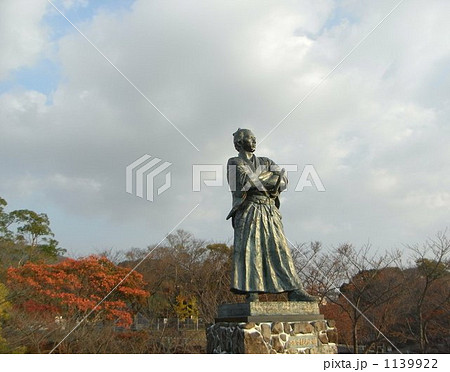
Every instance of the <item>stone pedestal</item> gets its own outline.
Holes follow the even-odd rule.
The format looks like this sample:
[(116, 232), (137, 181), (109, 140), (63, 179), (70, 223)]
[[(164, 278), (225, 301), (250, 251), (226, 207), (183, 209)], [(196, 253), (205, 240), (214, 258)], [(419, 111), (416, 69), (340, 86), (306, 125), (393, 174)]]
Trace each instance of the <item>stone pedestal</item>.
[(207, 327), (206, 331), (207, 337), (207, 353), (237, 353), (241, 354), (268, 353), (331, 354), (337, 353), (337, 331), (333, 321), (326, 321), (320, 313), (317, 303), (303, 302), (253, 302), (251, 303), (228, 304), (221, 305), (218, 310), (218, 316), (215, 323)]

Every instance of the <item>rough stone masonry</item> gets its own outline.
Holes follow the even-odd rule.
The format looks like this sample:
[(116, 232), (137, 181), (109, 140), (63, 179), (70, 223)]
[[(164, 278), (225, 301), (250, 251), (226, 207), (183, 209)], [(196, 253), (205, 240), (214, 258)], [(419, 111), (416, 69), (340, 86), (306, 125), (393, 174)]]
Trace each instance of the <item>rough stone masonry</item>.
[(254, 354), (333, 354), (337, 353), (337, 332), (334, 321), (316, 320), (317, 321), (271, 322), (263, 322), (259, 323), (251, 322), (218, 322), (208, 327), (206, 331), (207, 335), (207, 353)]

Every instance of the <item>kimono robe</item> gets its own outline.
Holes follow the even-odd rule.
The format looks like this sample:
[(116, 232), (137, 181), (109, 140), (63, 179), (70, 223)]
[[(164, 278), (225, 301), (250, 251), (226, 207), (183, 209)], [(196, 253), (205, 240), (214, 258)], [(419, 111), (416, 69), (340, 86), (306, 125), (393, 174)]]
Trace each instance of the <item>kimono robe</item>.
[[(271, 160), (265, 157), (254, 157), (247, 159), (244, 154), (230, 158), (227, 165), (228, 178), (233, 198), (233, 206), (227, 218), (231, 218), (234, 229), (234, 248), (232, 261), (231, 290), (236, 293), (256, 292), (261, 293), (278, 293), (302, 288), (300, 280), (295, 270), (292, 257), (284, 234), (279, 207), (278, 192), (272, 194), (268, 191), (262, 191), (252, 180), (258, 182), (257, 175), (261, 172), (271, 170), (275, 175), (280, 175), (280, 168)], [(284, 188), (287, 183), (287, 178), (283, 176)]]

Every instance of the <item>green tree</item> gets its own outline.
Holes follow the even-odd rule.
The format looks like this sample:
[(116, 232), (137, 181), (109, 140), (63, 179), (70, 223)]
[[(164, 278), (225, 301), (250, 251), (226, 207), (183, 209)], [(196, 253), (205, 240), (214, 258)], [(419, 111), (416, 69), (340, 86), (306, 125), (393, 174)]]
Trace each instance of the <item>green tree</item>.
[(176, 300), (175, 311), (179, 319), (184, 320), (187, 318), (194, 318), (194, 319), (198, 318), (198, 313), (199, 315), (198, 309), (197, 302), (195, 297), (187, 297), (183, 295), (177, 295)]
[(7, 344), (6, 340), (2, 337), (2, 324), (6, 317), (7, 317), (10, 306), (10, 303), (6, 300), (7, 294), (7, 290), (5, 286), (1, 283), (0, 284), (0, 353), (5, 353), (7, 350)]
[(32, 252), (38, 250), (50, 256), (56, 257), (60, 254), (65, 252), (65, 250), (58, 247), (59, 242), (54, 239), (54, 234), (50, 227), (50, 222), (48, 216), (44, 213), (39, 214), (30, 210), (22, 209), (24, 210), (16, 210), (9, 213), (10, 218), (17, 227), (15, 237), (16, 242), (24, 242), (31, 248)]
[(0, 239), (10, 239), (12, 238), (12, 234), (9, 228), (12, 222), (10, 214), (5, 212), (4, 209), (7, 205), (7, 204), (6, 200), (0, 197)]
[(2, 327), (5, 321), (7, 321), (10, 316), (12, 306), (8, 299), (8, 291), (6, 287), (3, 283), (0, 283), (0, 354), (9, 353), (22, 353), (26, 351), (24, 347), (13, 348), (9, 345), (7, 341), (2, 335)]
[(48, 216), (44, 213), (38, 213), (27, 209), (15, 210), (10, 212), (4, 211), (7, 204), (6, 200), (0, 197), (0, 278), (2, 278), (6, 269), (11, 266), (16, 267), (20, 266), (29, 261), (54, 261), (59, 256), (64, 254), (66, 250), (60, 247), (58, 241), (54, 239), (54, 234), (50, 227), (50, 222)]

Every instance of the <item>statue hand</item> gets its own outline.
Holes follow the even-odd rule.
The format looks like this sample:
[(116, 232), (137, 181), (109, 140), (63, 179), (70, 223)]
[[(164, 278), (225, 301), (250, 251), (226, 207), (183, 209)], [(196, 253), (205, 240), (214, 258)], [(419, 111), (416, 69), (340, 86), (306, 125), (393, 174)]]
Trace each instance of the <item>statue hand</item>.
[(258, 177), (261, 182), (264, 182), (270, 179), (271, 176), (272, 178), (273, 172), (269, 171), (263, 171), (265, 172), (261, 172)]
[(262, 183), (266, 189), (270, 190), (275, 188), (276, 185), (279, 177), (280, 176), (272, 174), (270, 177), (263, 181), (262, 182)]

